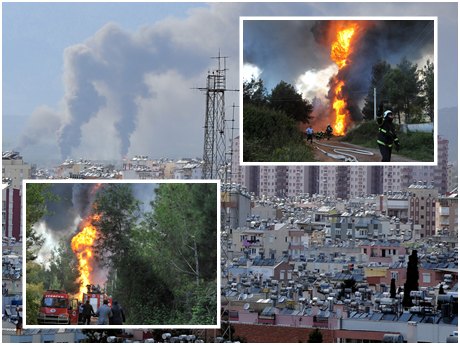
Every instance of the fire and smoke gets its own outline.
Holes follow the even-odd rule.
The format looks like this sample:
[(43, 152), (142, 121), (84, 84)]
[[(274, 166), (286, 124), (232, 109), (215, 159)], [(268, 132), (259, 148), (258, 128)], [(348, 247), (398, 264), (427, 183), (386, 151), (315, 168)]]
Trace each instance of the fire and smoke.
[(347, 119), (349, 116), (349, 112), (347, 108), (347, 102), (342, 92), (342, 90), (345, 84), (345, 80), (340, 79), (340, 71), (347, 65), (352, 48), (353, 39), (358, 28), (358, 23), (352, 23), (342, 28), (338, 29), (335, 41), (331, 44), (331, 58), (337, 65), (339, 69), (339, 73), (331, 81), (331, 87), (333, 90), (334, 96), (331, 103), (335, 113), (335, 120), (333, 126), (335, 135), (344, 135), (347, 124)]
[(97, 229), (93, 223), (99, 220), (100, 216), (96, 214), (89, 216), (82, 221), (80, 232), (73, 237), (71, 241), (71, 246), (78, 260), (78, 269), (80, 273), (80, 294), (86, 292), (86, 286), (93, 283), (92, 275), (95, 265), (93, 251), (93, 245), (97, 238)]
[(86, 285), (95, 283), (95, 279), (93, 275), (94, 271), (96, 265), (93, 246), (98, 236), (98, 231), (95, 225), (100, 219), (100, 214), (91, 214), (96, 193), (102, 186), (102, 184), (98, 183), (91, 186), (88, 192), (89, 200), (92, 200), (86, 207), (86, 211), (90, 214), (83, 219), (79, 226), (80, 231), (71, 239), (71, 246), (78, 260), (78, 269), (80, 273), (80, 293), (86, 292)]
[[(260, 77), (269, 91), (281, 80), (291, 83), (303, 96), (314, 104), (312, 125), (319, 130), (324, 130), (327, 124), (335, 125), (335, 134), (341, 134), (362, 118), (362, 108), (369, 89), (373, 65), (380, 61), (385, 61), (394, 66), (399, 63), (404, 57), (421, 67), (428, 59), (432, 59), (434, 52), (434, 22), (430, 20), (415, 20), (256, 20), (244, 21), (243, 44), (243, 62), (257, 67), (261, 72)], [(267, 35), (273, 31), (277, 35)]]

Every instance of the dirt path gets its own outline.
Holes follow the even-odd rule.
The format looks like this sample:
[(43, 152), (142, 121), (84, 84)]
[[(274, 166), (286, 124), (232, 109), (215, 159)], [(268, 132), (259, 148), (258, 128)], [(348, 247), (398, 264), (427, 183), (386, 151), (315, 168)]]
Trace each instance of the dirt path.
[[(305, 144), (314, 146), (315, 159), (319, 162), (352, 162), (355, 160), (348, 155), (354, 156), (358, 162), (381, 162), (381, 156), (378, 148), (369, 148), (339, 141), (339, 137), (333, 137), (329, 140), (324, 139), (320, 140), (313, 140), (312, 144), (309, 142)], [(393, 152), (391, 162), (415, 162), (414, 160), (398, 155)], [(364, 151), (361, 153), (358, 151), (353, 152), (346, 149), (359, 150)], [(341, 151), (341, 149), (345, 149), (345, 151)], [(333, 150), (339, 150), (336, 152)]]

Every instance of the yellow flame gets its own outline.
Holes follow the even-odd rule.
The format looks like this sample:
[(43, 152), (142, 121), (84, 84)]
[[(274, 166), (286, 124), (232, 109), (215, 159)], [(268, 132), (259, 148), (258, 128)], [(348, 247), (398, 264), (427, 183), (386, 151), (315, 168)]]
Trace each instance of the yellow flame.
[(91, 284), (90, 276), (93, 270), (93, 264), (92, 260), (93, 254), (93, 245), (97, 237), (97, 229), (92, 223), (100, 219), (100, 215), (92, 215), (85, 219), (80, 232), (73, 237), (71, 241), (71, 246), (78, 259), (78, 269), (80, 273), (80, 294), (86, 291), (86, 285)]
[[(353, 25), (337, 32), (336, 41), (333, 42), (331, 46), (331, 58), (337, 65), (340, 70), (347, 65), (348, 58), (351, 51), (351, 41), (354, 35), (356, 28), (356, 24), (351, 24)], [(340, 135), (344, 135), (345, 133), (346, 117), (349, 113), (345, 106), (347, 106), (346, 101), (343, 97), (341, 92), (344, 85), (344, 80), (338, 80), (334, 92), (333, 108), (336, 116), (335, 121), (333, 125), (335, 134)]]
[(331, 58), (338, 66), (340, 70), (345, 66), (346, 66), (348, 55), (349, 57), (351, 40), (355, 32), (355, 28), (354, 26), (344, 29), (338, 32), (336, 41), (332, 43), (331, 52)]
[(345, 100), (341, 98), (341, 92), (344, 82), (340, 81), (337, 85), (335, 91), (335, 95), (333, 103), (333, 109), (335, 110), (336, 116), (335, 122), (333, 126), (334, 128), (334, 132), (338, 135), (344, 135), (345, 131), (345, 118), (348, 113)]

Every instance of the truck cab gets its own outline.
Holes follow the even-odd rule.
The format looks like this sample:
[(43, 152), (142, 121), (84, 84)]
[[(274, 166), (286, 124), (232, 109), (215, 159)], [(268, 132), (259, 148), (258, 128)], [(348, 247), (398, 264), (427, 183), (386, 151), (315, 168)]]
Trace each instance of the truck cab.
[(43, 293), (43, 295), (37, 320), (38, 324), (47, 325), (61, 325), (78, 324), (78, 301), (74, 298), (70, 298), (68, 293), (62, 290), (48, 290)]

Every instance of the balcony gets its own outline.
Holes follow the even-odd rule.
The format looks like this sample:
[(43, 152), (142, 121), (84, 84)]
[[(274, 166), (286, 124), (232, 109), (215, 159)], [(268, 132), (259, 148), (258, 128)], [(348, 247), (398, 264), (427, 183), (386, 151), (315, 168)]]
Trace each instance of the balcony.
[(263, 247), (263, 241), (258, 239), (256, 240), (245, 240), (240, 244), (244, 247), (253, 248)]

